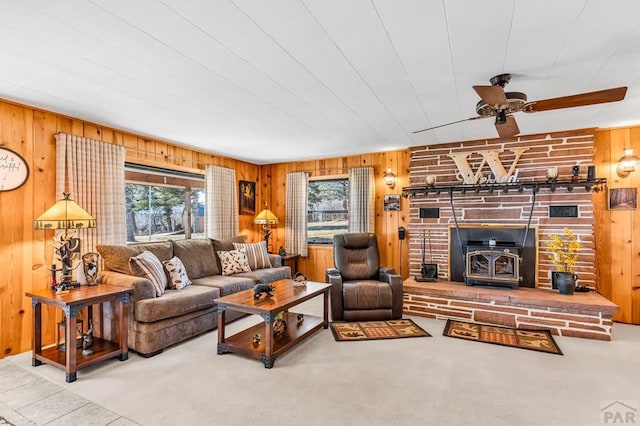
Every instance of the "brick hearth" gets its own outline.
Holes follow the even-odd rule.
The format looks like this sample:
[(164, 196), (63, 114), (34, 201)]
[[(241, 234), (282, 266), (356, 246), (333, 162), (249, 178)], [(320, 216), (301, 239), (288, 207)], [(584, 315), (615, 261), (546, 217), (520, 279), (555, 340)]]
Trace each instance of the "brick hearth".
[(432, 282), (417, 282), (411, 278), (404, 281), (404, 314), (439, 319), (454, 319), (471, 321), (488, 324), (531, 329), (549, 329), (553, 334), (602, 340), (611, 340), (613, 322), (612, 315), (619, 310), (618, 306), (597, 293), (593, 292), (562, 295), (555, 290), (543, 288), (521, 288), (514, 290), (506, 288), (472, 287), (459, 282), (442, 281)]

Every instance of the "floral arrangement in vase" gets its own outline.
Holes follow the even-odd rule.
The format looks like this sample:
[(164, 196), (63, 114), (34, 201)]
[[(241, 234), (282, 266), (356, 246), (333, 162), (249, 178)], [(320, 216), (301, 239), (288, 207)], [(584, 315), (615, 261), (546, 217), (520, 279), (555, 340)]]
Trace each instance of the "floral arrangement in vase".
[(578, 253), (582, 246), (571, 229), (566, 227), (562, 229), (564, 235), (554, 234), (551, 235), (551, 240), (546, 243), (546, 245), (553, 254), (549, 256), (553, 264), (558, 267), (558, 271), (565, 272), (574, 273), (574, 266), (578, 258)]

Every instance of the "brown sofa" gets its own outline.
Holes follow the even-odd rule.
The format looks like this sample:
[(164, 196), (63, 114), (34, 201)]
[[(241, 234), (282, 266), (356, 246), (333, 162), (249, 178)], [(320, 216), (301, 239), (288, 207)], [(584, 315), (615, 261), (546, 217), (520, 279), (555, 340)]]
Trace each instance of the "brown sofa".
[[(170, 241), (138, 244), (125, 246), (99, 245), (97, 249), (103, 259), (104, 271), (99, 274), (99, 282), (128, 287), (133, 290), (129, 304), (128, 347), (144, 356), (153, 356), (169, 346), (217, 327), (217, 316), (215, 298), (252, 288), (257, 283), (268, 283), (292, 277), (290, 267), (283, 266), (280, 256), (270, 254), (271, 267), (225, 276), (221, 274), (221, 266), (216, 251), (234, 249), (232, 240), (194, 239), (190, 240)], [(145, 251), (151, 252), (161, 261), (168, 260), (175, 256), (181, 259), (192, 284), (180, 290), (168, 289), (158, 297), (153, 283), (148, 279), (134, 276), (129, 266), (129, 259)], [(226, 316), (227, 323), (241, 316), (230, 312)], [(108, 312), (102, 326), (109, 328)], [(108, 329), (102, 334), (109, 335)]]

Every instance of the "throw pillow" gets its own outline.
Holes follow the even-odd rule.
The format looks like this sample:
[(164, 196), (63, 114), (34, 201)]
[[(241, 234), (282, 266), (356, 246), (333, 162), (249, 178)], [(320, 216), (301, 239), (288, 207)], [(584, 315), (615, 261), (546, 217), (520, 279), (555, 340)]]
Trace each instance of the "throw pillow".
[(222, 275), (226, 276), (241, 272), (250, 272), (251, 270), (248, 264), (246, 253), (246, 249), (240, 249), (236, 250), (224, 251), (219, 251), (218, 255), (221, 261), (222, 267)]
[(169, 288), (173, 288), (179, 290), (183, 289), (192, 283), (187, 274), (184, 266), (181, 260), (175, 255), (172, 259), (163, 261), (163, 264), (169, 273)]
[(218, 271), (222, 271), (222, 264), (220, 258), (218, 254), (219, 251), (227, 251), (234, 250), (233, 242), (244, 243), (246, 240), (246, 235), (239, 235), (228, 240), (223, 240), (211, 239), (214, 248), (216, 264)]
[(269, 258), (265, 240), (257, 243), (238, 243), (234, 242), (233, 245), (236, 250), (242, 248), (246, 250), (247, 257), (249, 266), (251, 270), (261, 269), (266, 268), (271, 268), (271, 264)]
[(138, 255), (130, 258), (130, 266), (131, 270), (136, 276), (149, 279), (153, 284), (156, 291), (156, 296), (161, 296), (164, 292), (167, 285), (167, 278), (161, 261), (152, 253), (148, 251), (145, 251)]

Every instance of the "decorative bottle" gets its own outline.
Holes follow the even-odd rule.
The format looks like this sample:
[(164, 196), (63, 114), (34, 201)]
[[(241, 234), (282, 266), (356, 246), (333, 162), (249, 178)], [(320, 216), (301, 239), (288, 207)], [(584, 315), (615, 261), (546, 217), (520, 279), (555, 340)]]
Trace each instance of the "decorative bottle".
[(56, 273), (56, 266), (54, 263), (51, 267), (51, 271), (50, 288), (51, 290), (55, 291), (57, 286)]

